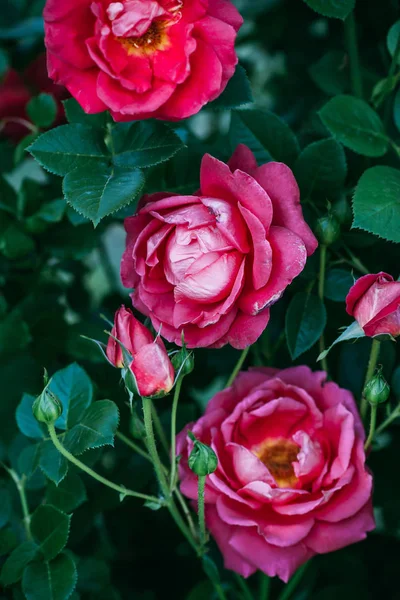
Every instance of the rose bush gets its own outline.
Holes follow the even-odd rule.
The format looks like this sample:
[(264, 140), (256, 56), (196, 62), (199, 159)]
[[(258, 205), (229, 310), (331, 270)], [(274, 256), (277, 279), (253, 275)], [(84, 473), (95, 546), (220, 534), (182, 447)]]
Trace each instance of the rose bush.
[(259, 337), (269, 321), (269, 307), (279, 299), (287, 286), (303, 269), (308, 255), (316, 249), (317, 241), (303, 218), (297, 183), (290, 169), (285, 164), (273, 162), (258, 167), (253, 154), (246, 146), (240, 145), (227, 165), (208, 155), (204, 156), (201, 167), (201, 190), (191, 197), (163, 193), (144, 197), (137, 215), (126, 219), (127, 245), (121, 264), (121, 275), (124, 286), (135, 288), (132, 298), (134, 306), (151, 319), (154, 327), (168, 340), (181, 345), (182, 330), (188, 347), (220, 347), (228, 343), (237, 348), (245, 348)]
[(151, 117), (173, 120), (185, 118), (198, 112), (203, 105), (219, 96), (234, 72), (237, 61), (234, 45), (236, 34), (242, 23), (242, 18), (229, 0), (160, 0), (113, 2), (109, 0), (95, 0), (68, 1), (48, 0), (44, 12), (49, 74), (57, 82), (66, 86), (87, 113), (94, 113), (108, 109), (116, 121)]
[(348, 313), (355, 318), (364, 331), (367, 336), (375, 336), (379, 334), (389, 334), (396, 338), (400, 333), (400, 282), (394, 280), (392, 276), (384, 272), (376, 274), (369, 274), (359, 278), (351, 288), (346, 298), (346, 309)]
[(123, 306), (116, 312), (115, 321), (108, 343), (106, 352), (109, 360), (113, 365), (120, 368), (124, 367), (123, 348), (131, 355), (131, 361), (129, 365), (125, 365), (134, 375), (138, 392), (142, 396), (152, 396), (167, 393), (171, 390), (174, 384), (174, 369), (161, 338), (158, 336), (154, 339), (150, 331), (134, 317), (131, 311)]
[(365, 466), (364, 431), (352, 394), (331, 382), (326, 382), (326, 374), (302, 366), (282, 370), (262, 368), (240, 373), (233, 386), (215, 395), (208, 405), (204, 416), (188, 426), (178, 435), (177, 454), (181, 455), (180, 467), (181, 491), (192, 500), (197, 500), (197, 479), (188, 467), (187, 460), (194, 443), (186, 435), (190, 429), (197, 439), (211, 446), (219, 458), (217, 470), (207, 478), (205, 497), (206, 505), (206, 522), (224, 557), (226, 567), (246, 577), (260, 569), (271, 576), (277, 575), (286, 582), (299, 566), (315, 554), (330, 552), (363, 539), (374, 527), (371, 499), (372, 478)]

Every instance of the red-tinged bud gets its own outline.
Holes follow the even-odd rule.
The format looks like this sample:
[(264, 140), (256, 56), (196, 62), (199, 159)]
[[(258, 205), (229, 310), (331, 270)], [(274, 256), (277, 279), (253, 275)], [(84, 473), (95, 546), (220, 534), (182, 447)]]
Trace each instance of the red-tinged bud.
[(160, 337), (154, 338), (150, 331), (134, 317), (131, 311), (123, 306), (115, 314), (115, 321), (107, 347), (107, 357), (117, 367), (129, 369), (132, 375), (132, 386), (125, 376), (125, 382), (130, 391), (146, 397), (163, 396), (173, 388), (175, 375), (173, 366), (169, 358), (165, 347)]

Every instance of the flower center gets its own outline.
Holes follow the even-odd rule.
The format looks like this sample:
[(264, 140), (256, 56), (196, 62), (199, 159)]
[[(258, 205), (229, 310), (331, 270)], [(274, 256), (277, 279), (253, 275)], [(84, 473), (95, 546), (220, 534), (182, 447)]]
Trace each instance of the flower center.
[(165, 49), (168, 43), (168, 39), (165, 32), (166, 26), (165, 21), (154, 21), (150, 26), (144, 35), (136, 37), (118, 37), (116, 38), (128, 52), (130, 54), (134, 54), (149, 53), (157, 49)]
[(292, 463), (296, 461), (300, 449), (295, 443), (283, 438), (266, 439), (260, 446), (255, 449), (254, 453), (264, 464), (274, 478), (278, 487), (283, 488), (294, 487), (299, 479), (295, 475)]

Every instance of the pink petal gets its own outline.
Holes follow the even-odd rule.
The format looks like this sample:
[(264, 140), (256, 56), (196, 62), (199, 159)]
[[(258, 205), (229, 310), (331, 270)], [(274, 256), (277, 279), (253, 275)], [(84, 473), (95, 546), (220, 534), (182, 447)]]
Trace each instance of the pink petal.
[(217, 227), (229, 241), (238, 250), (244, 254), (249, 252), (250, 248), (248, 238), (248, 232), (243, 218), (237, 208), (233, 206), (229, 203), (219, 199), (202, 197), (201, 201), (215, 219)]
[(223, 71), (223, 80), (227, 81), (233, 76), (238, 60), (235, 50), (235, 44), (236, 32), (234, 28), (229, 24), (211, 16), (206, 16), (195, 24), (194, 35), (202, 40), (206, 43), (212, 46), (221, 63)]
[(238, 31), (243, 23), (243, 19), (231, 0), (213, 0), (209, 2), (208, 14), (229, 24), (237, 31)]
[(354, 316), (354, 312), (355, 306), (360, 299), (367, 291), (377, 280), (380, 276), (388, 281), (394, 281), (392, 276), (384, 272), (380, 272), (377, 274), (368, 274), (363, 276), (358, 279), (350, 289), (348, 294), (346, 298), (346, 310), (349, 315)]
[(247, 146), (243, 144), (239, 144), (236, 148), (232, 156), (227, 164), (232, 172), (238, 169), (253, 176), (253, 173), (258, 167), (256, 159), (253, 153)]
[(256, 342), (265, 329), (269, 321), (270, 313), (268, 309), (265, 309), (257, 315), (253, 316), (249, 316), (241, 312), (240, 311), (226, 335), (220, 339), (219, 344), (214, 347), (221, 347), (227, 343), (229, 343), (232, 347), (240, 350), (249, 346)]
[(135, 356), (130, 368), (135, 376), (137, 383), (139, 394), (142, 396), (151, 396), (161, 392), (168, 393), (172, 388), (174, 384), (174, 370), (171, 363), (164, 346), (154, 342), (142, 347)]
[(266, 238), (266, 231), (264, 227), (257, 217), (247, 209), (239, 203), (239, 208), (246, 222), (252, 237), (253, 244), (252, 269), (252, 284), (255, 290), (258, 290), (266, 285), (270, 277), (272, 269), (272, 250), (270, 245)]
[(181, 20), (179, 23), (169, 28), (168, 33), (169, 46), (164, 49), (156, 51), (152, 56), (153, 70), (155, 77), (178, 84), (182, 84), (190, 74), (190, 57), (195, 52), (197, 45), (196, 39), (192, 35), (193, 25), (188, 24)]

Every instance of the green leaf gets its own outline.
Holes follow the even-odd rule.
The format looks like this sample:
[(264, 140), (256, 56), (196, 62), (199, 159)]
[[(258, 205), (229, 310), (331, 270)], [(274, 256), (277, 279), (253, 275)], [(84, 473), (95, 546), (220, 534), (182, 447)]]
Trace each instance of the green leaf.
[(39, 467), (46, 476), (57, 485), (64, 479), (68, 471), (68, 462), (66, 458), (58, 452), (51, 440), (47, 440), (42, 443), (40, 457)]
[[(390, 54), (392, 58), (394, 57), (397, 47), (398, 42), (399, 44), (400, 32), (400, 19), (393, 24), (389, 30), (387, 37), (387, 47)], [(397, 64), (400, 64), (400, 55), (398, 55)]]
[(114, 438), (119, 422), (119, 414), (118, 409), (115, 403), (109, 400), (102, 400), (94, 403), (86, 410), (81, 419), (80, 423), (67, 432), (64, 439), (64, 443), (66, 447), (72, 454), (77, 455), (84, 453), (88, 449), (101, 447), (105, 445), (114, 445)]
[(28, 149), (33, 143), (40, 136), (39, 132), (31, 133), (25, 136), (18, 144), (15, 149), (14, 154), (14, 163), (17, 167), (25, 158), (28, 158), (27, 153)]
[(384, 166), (375, 166), (364, 172), (358, 183), (354, 194), (353, 203), (354, 220), (353, 227), (362, 229), (393, 242), (400, 242), (400, 230), (399, 226), (400, 218), (400, 170)]
[(400, 88), (399, 88), (395, 96), (393, 108), (393, 118), (396, 126), (399, 132), (400, 132)]
[(4, 527), (9, 521), (12, 509), (10, 492), (5, 488), (0, 488), (0, 528)]
[(344, 302), (347, 295), (354, 282), (354, 278), (351, 272), (341, 269), (332, 269), (327, 272), (325, 283), (324, 293), (325, 297), (333, 301), (340, 302)]
[(231, 123), (229, 134), (231, 142), (234, 147), (240, 143), (246, 144), (254, 153), (259, 164), (271, 161), (279, 161), (289, 165), (293, 164), (299, 153), (299, 145), (296, 137), (287, 124), (270, 111), (258, 110), (244, 110), (232, 112)]
[(12, 311), (14, 312), (8, 314), (4, 320), (0, 322), (0, 355), (7, 355), (25, 348), (31, 340), (31, 336), (27, 324), (22, 320), (21, 316), (17, 310)]
[(49, 503), (63, 511), (69, 513), (76, 509), (87, 499), (86, 490), (81, 478), (77, 474), (70, 470), (65, 479), (60, 483), (58, 487), (52, 483), (49, 484), (46, 498)]
[(141, 168), (153, 166), (166, 161), (185, 146), (173, 130), (163, 123), (146, 121), (139, 121), (131, 123), (118, 123), (113, 126), (111, 132), (114, 153), (113, 162), (116, 167), (129, 168)]
[(16, 535), (11, 528), (7, 528), (0, 531), (0, 557), (5, 556), (3, 555), (10, 554), (14, 550), (18, 543)]
[(237, 108), (246, 104), (254, 102), (250, 83), (245, 70), (241, 65), (237, 65), (234, 75), (229, 81), (225, 89), (220, 96), (209, 105), (209, 108), (220, 110)]
[(54, 123), (57, 113), (57, 105), (53, 96), (42, 92), (41, 94), (31, 99), (26, 106), (27, 113), (32, 122), (39, 128), (48, 128)]
[(326, 324), (326, 311), (323, 303), (318, 296), (300, 292), (295, 295), (291, 301), (286, 314), (286, 320), (285, 325), (287, 342), (290, 353), (293, 360), (311, 348), (317, 341), (322, 334)]
[(319, 112), (319, 114), (324, 124), (333, 136), (344, 145), (359, 154), (371, 157), (378, 157), (384, 155), (388, 148), (388, 139), (385, 133), (383, 125), (379, 116), (366, 102), (349, 95), (339, 95), (329, 100)]
[(33, 415), (32, 411), (32, 407), (35, 397), (28, 394), (24, 394), (16, 410), (16, 419), (19, 430), (26, 436), (33, 439), (42, 439), (44, 436), (44, 431)]
[(32, 233), (42, 233), (47, 229), (49, 225), (60, 222), (65, 214), (66, 208), (66, 204), (64, 198), (59, 198), (43, 204), (35, 214), (26, 219), (25, 224), (28, 231)]
[(89, 168), (85, 165), (75, 169), (66, 176), (63, 183), (63, 189), (66, 199), (77, 211), (93, 221), (96, 226), (102, 218), (116, 211), (131, 202), (140, 194), (145, 182), (144, 174), (138, 169), (131, 170), (120, 167), (116, 167), (105, 161), (96, 163)]
[(57, 420), (55, 425), (59, 429), (69, 429), (79, 422), (86, 408), (92, 403), (93, 397), (93, 385), (85, 370), (75, 363), (72, 364), (63, 369), (56, 372), (52, 377), (49, 389), (56, 395), (62, 404), (63, 410), (61, 417)]
[(349, 81), (348, 62), (346, 54), (340, 51), (330, 51), (324, 55), (315, 63), (309, 69), (309, 74), (314, 83), (318, 87), (326, 94), (330, 96), (334, 96), (345, 92), (350, 88)]
[(67, 600), (71, 595), (75, 588), (77, 580), (77, 573), (75, 563), (69, 554), (63, 553), (49, 563), (33, 563), (26, 568), (23, 575), (22, 588), (27, 600)]
[(318, 191), (328, 194), (332, 191), (339, 189), (344, 185), (347, 173), (347, 166), (345, 154), (342, 146), (333, 139), (326, 139), (312, 143), (303, 150), (297, 160), (294, 167), (294, 172), (300, 188), (302, 192), (305, 196), (309, 196), (313, 191)]
[(25, 568), (36, 556), (38, 551), (37, 545), (33, 542), (28, 541), (21, 544), (15, 548), (2, 567), (0, 578), (0, 583), (4, 586), (8, 586), (18, 582), (21, 578)]
[(326, 357), (328, 353), (329, 353), (333, 346), (340, 342), (345, 341), (357, 339), (363, 337), (365, 337), (365, 333), (359, 325), (357, 321), (355, 321), (347, 327), (337, 339), (333, 342), (329, 348), (324, 351), (318, 356), (317, 361), (319, 361)]
[(103, 132), (94, 129), (80, 124), (73, 124), (58, 127), (41, 135), (29, 148), (30, 152), (43, 167), (52, 173), (60, 176), (64, 176), (78, 166), (82, 170), (86, 169), (89, 172), (99, 161), (108, 157), (108, 152), (103, 139)]
[(29, 479), (36, 472), (39, 466), (41, 450), (41, 443), (37, 444), (31, 444), (25, 447), (20, 454), (18, 461), (18, 470), (21, 475), (25, 475)]
[(8, 69), (9, 63), (9, 58), (7, 52), (2, 48), (0, 48), (0, 78), (4, 76), (4, 75)]
[(202, 558), (202, 563), (203, 569), (211, 581), (215, 584), (220, 584), (220, 576), (218, 568), (213, 560), (210, 556), (206, 554)]
[(40, 505), (33, 514), (31, 520), (31, 532), (36, 542), (46, 561), (49, 561), (56, 557), (64, 548), (68, 540), (69, 535), (70, 523), (71, 517), (58, 509), (50, 505)]
[(327, 17), (336, 18), (344, 20), (350, 13), (354, 9), (355, 5), (355, 0), (303, 0), (307, 5), (315, 11), (320, 14)]
[(63, 101), (66, 116), (70, 124), (80, 124), (100, 129), (105, 128), (110, 119), (109, 115), (107, 111), (100, 113), (91, 115), (86, 113), (76, 100), (71, 98)]
[(18, 209), (18, 198), (16, 193), (14, 189), (3, 176), (0, 176), (0, 209), (5, 211), (13, 215), (17, 215)]
[(32, 252), (35, 248), (35, 244), (31, 237), (27, 236), (18, 224), (2, 217), (2, 222), (0, 222), (0, 252), (7, 258), (12, 260), (21, 258)]

